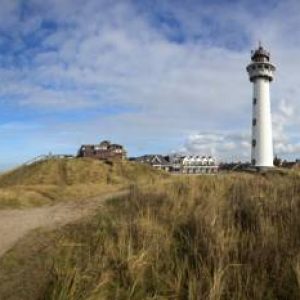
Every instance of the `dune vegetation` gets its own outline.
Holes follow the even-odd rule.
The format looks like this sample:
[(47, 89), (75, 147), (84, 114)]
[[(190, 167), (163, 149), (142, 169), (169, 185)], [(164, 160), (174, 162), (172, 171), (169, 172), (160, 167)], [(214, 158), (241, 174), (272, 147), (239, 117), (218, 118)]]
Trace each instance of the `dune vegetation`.
[(126, 188), (133, 182), (142, 184), (156, 180), (161, 176), (166, 178), (166, 174), (159, 174), (147, 166), (138, 164), (131, 163), (127, 161), (111, 163), (107, 163), (87, 158), (79, 158), (75, 159), (51, 159), (35, 163), (31, 165), (25, 165), (9, 172), (4, 173), (0, 175), (0, 208), (6, 208), (17, 207), (15, 208), (38, 206), (46, 204), (52, 204), (60, 201), (81, 199)]
[[(52, 275), (45, 288), (46, 299), (219, 299), (300, 299), (300, 178), (298, 174), (282, 175), (257, 175), (240, 174), (216, 177), (196, 177), (174, 178), (171, 182), (152, 185), (152, 189), (145, 191), (136, 187), (132, 187), (130, 194), (125, 198), (109, 202), (104, 210), (89, 222), (70, 228), (61, 239), (61, 246), (57, 248), (52, 269)], [(65, 242), (73, 247), (62, 247)]]
[(258, 174), (230, 173), (213, 176), (170, 176), (132, 163), (110, 164), (87, 160), (43, 162), (3, 175), (0, 181), (1, 190), (19, 188), (28, 191), (35, 187), (34, 191), (40, 192), (39, 188), (49, 186), (63, 189), (59, 197), (53, 197), (55, 202), (63, 195), (69, 198), (73, 186), (80, 185), (82, 190), (76, 188), (77, 197), (83, 197), (85, 193), (99, 192), (97, 185), (105, 188), (111, 186), (129, 188), (129, 194), (108, 201), (96, 211), (94, 216), (52, 231), (35, 231), (0, 259), (0, 298), (29, 300), (42, 299), (50, 300), (143, 299), (231, 299), (300, 299), (300, 174), (295, 171)]
[[(267, 174), (243, 174), (234, 173), (220, 176), (174, 176), (169, 180), (152, 182), (144, 188), (132, 184), (128, 196), (111, 200), (92, 218), (79, 223), (67, 226), (51, 235), (50, 246), (38, 250), (38, 256), (33, 255), (26, 262), (27, 269), (39, 256), (39, 264), (34, 264), (34, 269), (27, 281), (34, 282), (33, 275), (44, 279), (38, 281), (39, 287), (34, 295), (22, 287), (23, 299), (79, 300), (110, 299), (248, 299), (300, 299), (300, 178), (298, 173)], [(24, 273), (20, 282), (26, 287), (26, 278)], [(23, 295), (32, 295), (28, 299)], [(18, 261), (25, 262), (24, 257)]]

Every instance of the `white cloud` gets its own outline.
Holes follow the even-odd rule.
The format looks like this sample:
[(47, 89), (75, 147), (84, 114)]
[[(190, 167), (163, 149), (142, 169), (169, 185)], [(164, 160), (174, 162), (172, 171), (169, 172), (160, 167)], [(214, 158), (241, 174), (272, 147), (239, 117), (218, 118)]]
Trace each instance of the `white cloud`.
[[(206, 155), (208, 154), (217, 156), (220, 160), (244, 160), (249, 161), (250, 155), (250, 135), (246, 132), (241, 131), (235, 134), (226, 132), (208, 132), (193, 134), (189, 135), (184, 145), (180, 150), (182, 152), (195, 154)], [(289, 128), (298, 126), (297, 125), (298, 116), (295, 115), (295, 110), (292, 105), (285, 100), (282, 100), (273, 114), (273, 127), (274, 149), (274, 153), (280, 157), (289, 158), (295, 157), (300, 151), (300, 143), (295, 140), (300, 138), (300, 134), (289, 136)]]
[(185, 145), (182, 147), (181, 152), (188, 153), (204, 155), (212, 155), (216, 157), (220, 160), (232, 161), (243, 160), (249, 160), (250, 142), (249, 144), (250, 136), (242, 133), (234, 133), (236, 134), (225, 132), (211, 132), (209, 133), (204, 133), (194, 134), (190, 135), (186, 141)]
[[(31, 16), (22, 20), (18, 17), (20, 11), (16, 1), (5, 1), (6, 12), (1, 21), (7, 28), (15, 28), (11, 38), (21, 51), (21, 67), (12, 63), (15, 58), (0, 55), (0, 60), (12, 61), (9, 68), (0, 68), (0, 103), (37, 111), (63, 111), (71, 113), (73, 109), (101, 109), (109, 106), (128, 107), (121, 115), (95, 117), (87, 121), (80, 121), (69, 124), (63, 119), (54, 121), (59, 128), (69, 127), (69, 145), (107, 134), (120, 139), (131, 148), (134, 155), (142, 148), (146, 151), (166, 151), (179, 147), (186, 140), (184, 147), (186, 151), (211, 153), (225, 159), (237, 158), (248, 159), (251, 115), (251, 86), (244, 69), (250, 58), (250, 50), (244, 47), (250, 42), (254, 45), (260, 38), (272, 52), (272, 58), (278, 67), (275, 80), (272, 84), (272, 102), (274, 118), (275, 153), (298, 156), (299, 150), (299, 138), (296, 127), (300, 125), (299, 118), (300, 114), (298, 80), (300, 36), (299, 32), (300, 22), (298, 15), (300, 7), (297, 1), (283, 1), (272, 9), (253, 12), (245, 2), (240, 2), (233, 9), (232, 5), (203, 5), (186, 1), (185, 7), (181, 2), (165, 1), (156, 2), (156, 9), (179, 21), (184, 43), (176, 43), (176, 31), (166, 23), (162, 25), (153, 20), (149, 10), (137, 7), (130, 1), (112, 1), (30, 0), (28, 5), (36, 8)], [(29, 34), (42, 35), (41, 44), (36, 47), (27, 47), (23, 37)], [(52, 132), (51, 120), (43, 121), (44, 129), (33, 134), (42, 136)], [(58, 30), (49, 31), (39, 28), (43, 20), (53, 21)], [(50, 143), (62, 145), (54, 132)], [(45, 149), (37, 144), (35, 149)], [(279, 99), (289, 99), (284, 103)]]
[(300, 142), (296, 141), (299, 140), (300, 136), (299, 134), (295, 135), (293, 133), (293, 129), (299, 127), (299, 117), (296, 113), (296, 110), (291, 103), (285, 100), (279, 102), (278, 110), (273, 114), (273, 124), (275, 149), (275, 153), (282, 157), (286, 157), (291, 155), (298, 155), (300, 151)]

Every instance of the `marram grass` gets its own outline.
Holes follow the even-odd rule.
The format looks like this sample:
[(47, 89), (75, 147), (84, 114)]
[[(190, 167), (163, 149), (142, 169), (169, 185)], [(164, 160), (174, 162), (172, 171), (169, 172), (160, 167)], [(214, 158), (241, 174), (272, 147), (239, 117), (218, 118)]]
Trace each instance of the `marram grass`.
[(148, 166), (133, 163), (125, 161), (111, 163), (107, 163), (92, 159), (86, 158), (77, 158), (75, 159), (51, 159), (33, 164), (28, 166), (22, 166), (9, 172), (4, 173), (0, 175), (0, 209), (7, 208), (23, 208), (37, 206), (41, 206), (47, 204), (54, 204), (61, 201), (87, 198), (114, 191), (126, 188), (132, 183), (147, 184), (168, 176), (169, 175), (157, 172)]
[(174, 177), (169, 181), (156, 182), (144, 189), (140, 189), (137, 185), (133, 185), (127, 197), (110, 201), (92, 220), (68, 228), (63, 235), (53, 257), (51, 275), (45, 288), (45, 299), (59, 300), (134, 299), (207, 299), (211, 300), (224, 299), (271, 299), (300, 299), (300, 176), (292, 173), (287, 175), (252, 175), (242, 174), (207, 177)]

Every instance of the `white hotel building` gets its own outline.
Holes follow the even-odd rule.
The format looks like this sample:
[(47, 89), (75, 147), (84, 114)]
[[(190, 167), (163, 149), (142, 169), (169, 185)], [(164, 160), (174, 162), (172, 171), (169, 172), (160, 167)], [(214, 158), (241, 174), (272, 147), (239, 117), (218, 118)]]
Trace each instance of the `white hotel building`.
[(209, 156), (185, 156), (182, 161), (182, 173), (189, 174), (205, 174), (214, 173), (218, 172), (219, 167), (218, 166), (215, 159), (213, 157)]

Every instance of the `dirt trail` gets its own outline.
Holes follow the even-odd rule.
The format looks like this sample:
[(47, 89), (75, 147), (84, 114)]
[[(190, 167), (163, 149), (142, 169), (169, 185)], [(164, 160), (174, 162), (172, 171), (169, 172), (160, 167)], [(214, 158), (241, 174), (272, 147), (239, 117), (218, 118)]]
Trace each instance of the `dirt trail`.
[(87, 199), (83, 201), (76, 201), (60, 203), (54, 206), (47, 206), (23, 210), (13, 209), (0, 211), (0, 257), (15, 244), (18, 240), (24, 236), (30, 231), (37, 228), (42, 227), (55, 228), (72, 222), (89, 215), (92, 215), (96, 208), (102, 205), (104, 201), (108, 200), (108, 199), (125, 195), (127, 191), (121, 191)]

